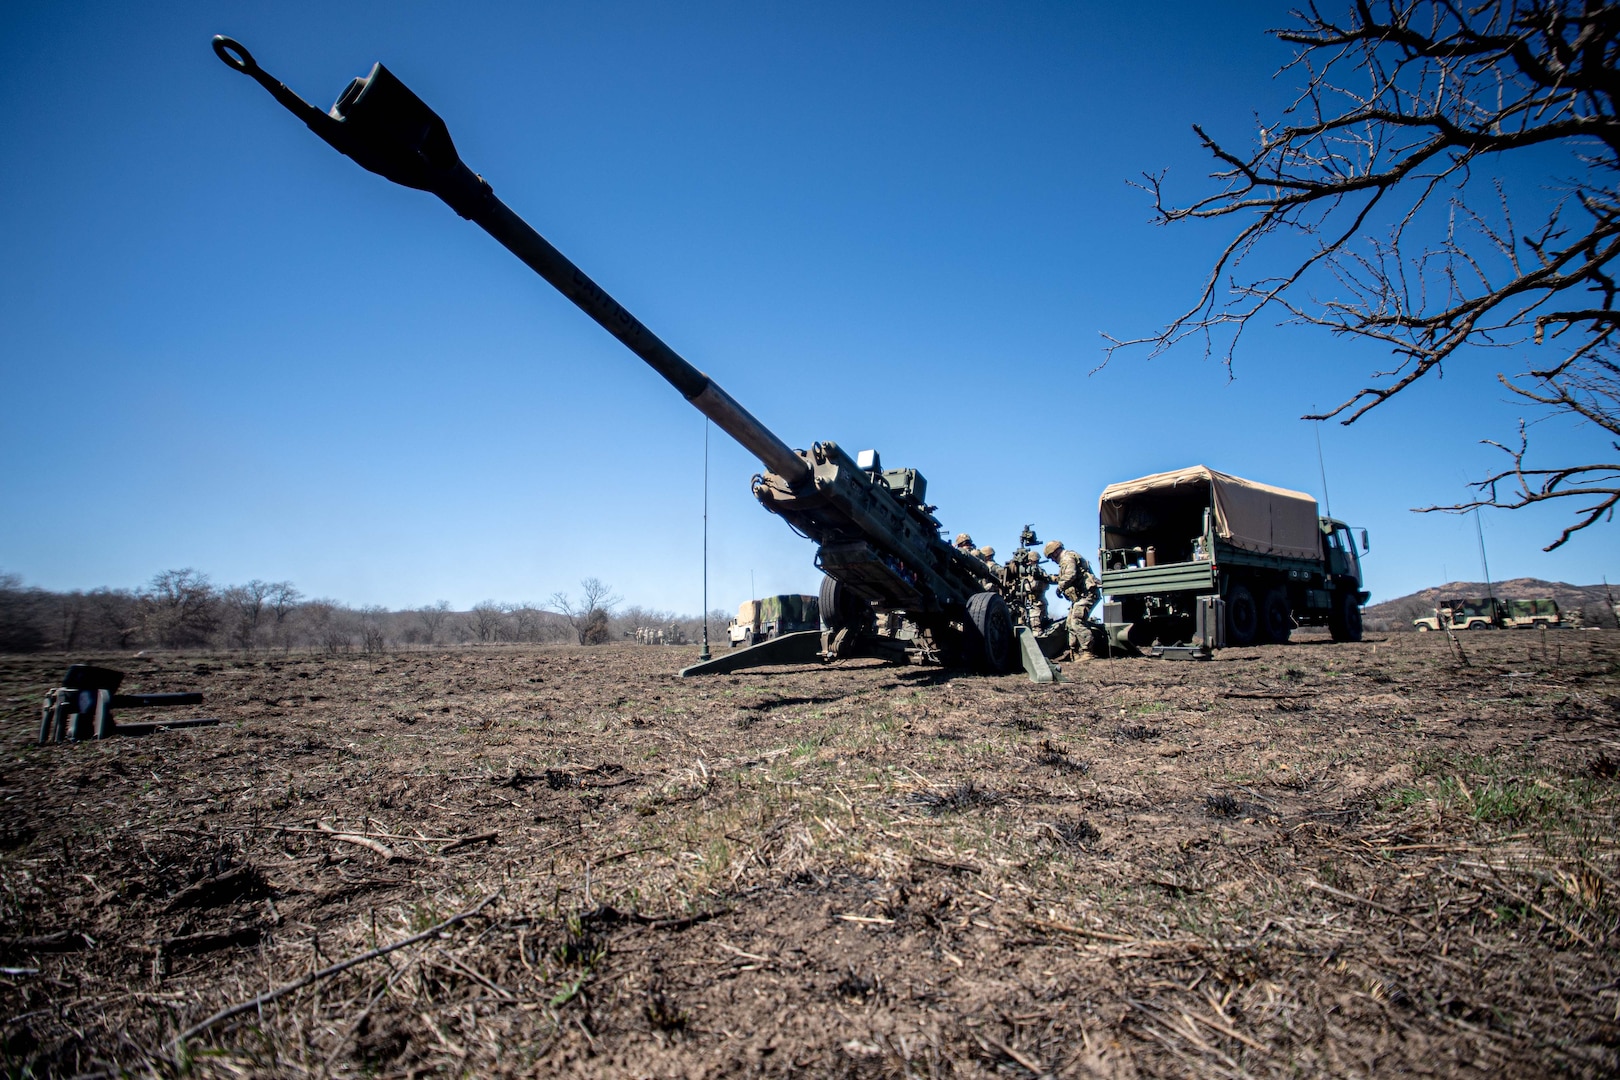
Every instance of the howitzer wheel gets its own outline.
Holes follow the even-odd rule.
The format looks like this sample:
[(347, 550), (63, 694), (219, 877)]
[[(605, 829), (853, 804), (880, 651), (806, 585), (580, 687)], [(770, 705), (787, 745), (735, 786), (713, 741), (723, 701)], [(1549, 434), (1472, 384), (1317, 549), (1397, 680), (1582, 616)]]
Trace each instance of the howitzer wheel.
[(1017, 645), (1011, 614), (1003, 597), (998, 593), (986, 591), (974, 595), (967, 601), (964, 631), (966, 660), (975, 667), (990, 674), (1003, 674), (1011, 670)]
[(821, 618), (828, 628), (835, 630), (847, 627), (863, 630), (867, 628), (872, 619), (870, 607), (865, 601), (835, 579), (824, 576), (819, 593)]

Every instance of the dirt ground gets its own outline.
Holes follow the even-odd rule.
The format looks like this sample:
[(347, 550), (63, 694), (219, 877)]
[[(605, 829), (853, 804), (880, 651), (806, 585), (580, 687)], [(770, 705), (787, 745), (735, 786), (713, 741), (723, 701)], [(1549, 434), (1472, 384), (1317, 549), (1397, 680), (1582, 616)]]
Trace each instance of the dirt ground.
[[(696, 650), (652, 647), (446, 649), (385, 654), (74, 656), (129, 672), (124, 691), (201, 690), (220, 726), (37, 748), (38, 701), (69, 657), (1, 658), (0, 1035), (7, 1074), (711, 1076), (715, 1074), (995, 1076), (1612, 1075), (1620, 1068), (1620, 778), (1620, 632), (1524, 633), (1437, 635), (1229, 650), (1207, 663), (1138, 660), (1068, 664), (1062, 686), (865, 663), (682, 680), (673, 674)], [(409, 943), (335, 972), (324, 969), (403, 941)]]

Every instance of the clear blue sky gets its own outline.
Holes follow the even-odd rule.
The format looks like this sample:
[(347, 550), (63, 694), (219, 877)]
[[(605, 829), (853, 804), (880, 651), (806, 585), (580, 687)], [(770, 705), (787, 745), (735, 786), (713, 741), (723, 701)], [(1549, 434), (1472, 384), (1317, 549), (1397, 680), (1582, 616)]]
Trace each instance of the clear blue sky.
[[(208, 49), (214, 32), (239, 37), (264, 67), (320, 108), (381, 59), (446, 119), (463, 157), (511, 205), (646, 323), (796, 447), (827, 439), (923, 470), (945, 526), (1009, 552), (1022, 525), (1094, 550), (1097, 494), (1109, 482), (1195, 462), (1321, 495), (1314, 430), (1298, 416), (1346, 397), (1385, 357), (1302, 329), (1254, 328), (1233, 379), (1192, 348), (1150, 362), (1121, 358), (1096, 375), (1102, 333), (1148, 333), (1190, 301), (1228, 227), (1156, 229), (1131, 178), (1162, 168), (1189, 194), (1209, 170), (1189, 128), (1196, 121), (1241, 144), (1255, 110), (1272, 114), (1292, 87), (1270, 77), (1286, 51), (1262, 33), (1287, 17), (1278, 4), (349, 4), (10, 4), (0, 16), (0, 117), (8, 167), (0, 172), (0, 389), (10, 416), (0, 434), (0, 568), (52, 589), (140, 585), (161, 568), (193, 566), (221, 583), (277, 578), (355, 604), (542, 600), (590, 575), (609, 581), (629, 602), (695, 613), (700, 607), (703, 420), (648, 369), (483, 234), (428, 195), (392, 186), (338, 155)], [(1498, 456), (1477, 440), (1510, 435), (1519, 410), (1493, 382), (1494, 358), (1453, 368), (1350, 428), (1322, 427), (1333, 513), (1372, 530), (1374, 599), (1480, 573), (1473, 521), (1408, 509), (1456, 499)], [(750, 456), (715, 431), (710, 468), (710, 605), (781, 591), (814, 591), (813, 548), (752, 501)], [(1587, 582), (1620, 576), (1612, 525), (1542, 555), (1565, 515), (1556, 510), (1485, 515), (1492, 574)]]

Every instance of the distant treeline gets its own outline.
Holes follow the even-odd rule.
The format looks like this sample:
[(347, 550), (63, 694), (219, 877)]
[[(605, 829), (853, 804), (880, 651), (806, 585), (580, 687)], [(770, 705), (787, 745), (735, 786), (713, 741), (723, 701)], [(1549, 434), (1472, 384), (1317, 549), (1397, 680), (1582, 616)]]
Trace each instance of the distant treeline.
[[(615, 641), (672, 643), (701, 641), (702, 619), (629, 605), (623, 608), (599, 581), (587, 578), (579, 603), (559, 593), (547, 609), (532, 603), (485, 601), (466, 611), (455, 611), (444, 601), (414, 609), (392, 610), (377, 606), (353, 607), (329, 598), (307, 598), (290, 582), (251, 581), (240, 585), (218, 586), (194, 569), (161, 571), (144, 588), (57, 592), (25, 585), (19, 575), (0, 573), (0, 652), (166, 649), (257, 650), (316, 650), (330, 652), (382, 652), (391, 648), (511, 642), (600, 644)], [(723, 639), (728, 615), (718, 611), (710, 614), (710, 640)]]

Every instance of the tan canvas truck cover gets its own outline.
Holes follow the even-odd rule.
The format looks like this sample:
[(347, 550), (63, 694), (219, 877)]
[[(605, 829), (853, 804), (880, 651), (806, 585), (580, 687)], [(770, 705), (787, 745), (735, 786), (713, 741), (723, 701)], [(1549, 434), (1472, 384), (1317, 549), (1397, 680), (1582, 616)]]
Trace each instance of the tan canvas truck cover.
[(738, 609), (737, 623), (742, 626), (748, 626), (757, 627), (759, 620), (759, 601), (755, 600), (741, 602)]
[(1207, 497), (1212, 505), (1218, 539), (1242, 550), (1285, 557), (1318, 559), (1322, 558), (1321, 535), (1317, 506), (1313, 496), (1236, 477), (1200, 465), (1111, 485), (1104, 490), (1099, 501), (1100, 522), (1106, 530), (1123, 530), (1127, 508), (1132, 500), (1157, 493), (1187, 497)]

